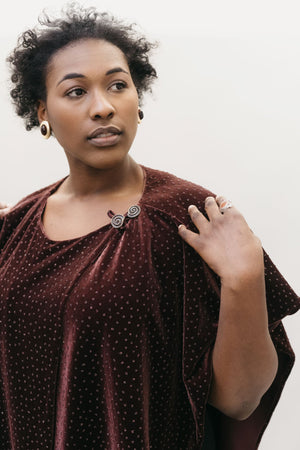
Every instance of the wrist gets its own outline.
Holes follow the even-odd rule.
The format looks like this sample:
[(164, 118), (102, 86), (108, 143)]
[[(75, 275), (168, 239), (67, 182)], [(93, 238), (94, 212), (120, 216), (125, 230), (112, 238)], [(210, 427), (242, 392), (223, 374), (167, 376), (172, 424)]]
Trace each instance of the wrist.
[(221, 286), (225, 287), (234, 291), (247, 288), (247, 289), (255, 286), (259, 286), (264, 285), (264, 266), (262, 265), (250, 269), (246, 267), (244, 270), (240, 267), (233, 271), (226, 271), (221, 277)]

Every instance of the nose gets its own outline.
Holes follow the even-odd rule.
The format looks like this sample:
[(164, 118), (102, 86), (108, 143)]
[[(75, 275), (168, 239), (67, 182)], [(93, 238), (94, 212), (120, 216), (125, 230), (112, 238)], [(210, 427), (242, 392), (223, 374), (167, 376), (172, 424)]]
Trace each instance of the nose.
[(103, 93), (97, 92), (92, 97), (90, 107), (90, 116), (93, 120), (98, 119), (109, 119), (113, 117), (115, 113), (115, 111), (114, 107), (107, 97)]

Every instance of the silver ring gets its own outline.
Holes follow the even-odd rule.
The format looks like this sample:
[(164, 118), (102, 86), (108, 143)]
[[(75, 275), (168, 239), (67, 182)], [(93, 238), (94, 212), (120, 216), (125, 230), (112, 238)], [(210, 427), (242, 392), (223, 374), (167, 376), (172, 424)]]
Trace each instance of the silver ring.
[(221, 202), (220, 207), (220, 212), (223, 213), (228, 209), (232, 207), (233, 205), (231, 201), (229, 200)]

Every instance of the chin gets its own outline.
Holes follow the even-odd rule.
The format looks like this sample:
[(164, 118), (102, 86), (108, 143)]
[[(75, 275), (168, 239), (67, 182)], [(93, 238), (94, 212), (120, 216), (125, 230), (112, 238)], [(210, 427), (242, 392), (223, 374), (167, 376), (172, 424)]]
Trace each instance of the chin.
[(128, 152), (127, 154), (122, 153), (121, 155), (119, 154), (110, 154), (102, 155), (101, 158), (97, 158), (97, 160), (95, 160), (89, 165), (94, 168), (98, 170), (110, 170), (115, 168), (121, 165), (128, 160), (129, 156)]

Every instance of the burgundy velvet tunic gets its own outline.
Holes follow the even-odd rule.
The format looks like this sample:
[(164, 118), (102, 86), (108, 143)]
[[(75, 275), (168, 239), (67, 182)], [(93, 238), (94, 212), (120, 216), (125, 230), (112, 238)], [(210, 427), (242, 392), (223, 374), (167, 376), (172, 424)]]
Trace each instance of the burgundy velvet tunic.
[(126, 217), (123, 226), (117, 229), (110, 224), (79, 238), (62, 241), (48, 240), (43, 228), (42, 215), (47, 199), (58, 187), (62, 181), (26, 197), (1, 221), (0, 244), (0, 352), (1, 357), (0, 398), (0, 448), (5, 450), (88, 449), (190, 449), (255, 450), (268, 422), (293, 363), (293, 354), (280, 321), (283, 316), (294, 313), (299, 307), (299, 299), (265, 254), (267, 298), (271, 333), (279, 355), (280, 367), (275, 381), (252, 416), (244, 422), (233, 421), (207, 405), (212, 372), (211, 355), (217, 329), (219, 305), (219, 280), (198, 255), (178, 236), (177, 227), (181, 222), (193, 227), (186, 211), (189, 204), (196, 204), (203, 211), (204, 200), (210, 191), (166, 173), (144, 167), (145, 187), (140, 203), (140, 214), (132, 218)]

